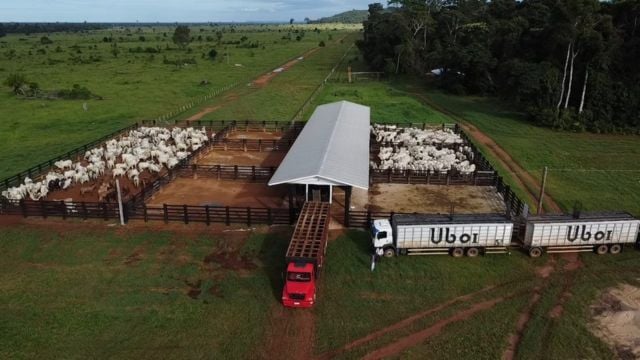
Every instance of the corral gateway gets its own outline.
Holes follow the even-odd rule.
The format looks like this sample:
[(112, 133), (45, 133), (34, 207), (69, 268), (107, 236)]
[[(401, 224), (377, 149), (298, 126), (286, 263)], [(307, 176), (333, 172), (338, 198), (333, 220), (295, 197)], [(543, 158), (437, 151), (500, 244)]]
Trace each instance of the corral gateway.
[(349, 209), (352, 187), (368, 190), (369, 186), (370, 126), (370, 107), (344, 101), (333, 103), (318, 106), (268, 183), (269, 187), (284, 184), (304, 186), (305, 201), (325, 201), (332, 202), (334, 187), (342, 187), (345, 191), (345, 209)]

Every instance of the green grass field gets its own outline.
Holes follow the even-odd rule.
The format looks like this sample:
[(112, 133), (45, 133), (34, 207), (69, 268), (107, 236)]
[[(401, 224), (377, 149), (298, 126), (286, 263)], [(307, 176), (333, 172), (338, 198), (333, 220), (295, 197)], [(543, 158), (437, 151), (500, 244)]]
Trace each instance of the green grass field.
[(142, 357), (165, 358), (207, 358), (217, 355), (233, 358), (249, 358), (262, 341), (269, 308), (278, 302), (273, 289), (273, 275), (281, 271), (283, 253), (287, 244), (286, 235), (218, 235), (213, 239), (206, 230), (195, 234), (174, 233), (170, 231), (118, 231), (97, 225), (89, 230), (73, 230), (71, 223), (66, 230), (50, 231), (19, 227), (3, 230), (0, 236), (0, 248), (3, 253), (0, 263), (0, 311), (3, 320), (0, 324), (0, 358), (127, 358)]
[(582, 203), (584, 210), (596, 211), (603, 210), (624, 210), (640, 216), (640, 137), (632, 135), (609, 135), (560, 132), (534, 126), (524, 120), (521, 114), (511, 111), (496, 100), (476, 97), (459, 97), (431, 91), (427, 93), (429, 100), (470, 122), (489, 135), (502, 147), (523, 167), (537, 178), (541, 179), (543, 166), (550, 168), (547, 183), (548, 193), (569, 212), (577, 201)]
[[(137, 121), (161, 116), (216, 90), (237, 83), (240, 88), (254, 77), (274, 69), (289, 60), (317, 47), (321, 40), (328, 45), (316, 54), (316, 58), (325, 59), (332, 65), (318, 70), (325, 76), (338, 59), (330, 58), (338, 47), (343, 46), (337, 40), (355, 32), (356, 26), (317, 25), (321, 32), (314, 32), (315, 26), (298, 25), (294, 27), (274, 25), (270, 26), (238, 26), (235, 32), (225, 32), (221, 41), (239, 41), (244, 37), (248, 38), (243, 43), (257, 43), (257, 48), (243, 48), (233, 44), (218, 44), (217, 40), (206, 42), (207, 36), (215, 38), (218, 28), (192, 27), (191, 34), (196, 40), (189, 46), (190, 52), (180, 50), (171, 42), (172, 28), (142, 28), (139, 33), (134, 29), (130, 32), (117, 28), (78, 34), (51, 34), (52, 45), (42, 45), (39, 40), (43, 34), (25, 35), (9, 35), (0, 41), (0, 80), (4, 81), (9, 75), (18, 72), (47, 91), (69, 89), (75, 84), (85, 86), (103, 100), (27, 100), (14, 96), (9, 87), (0, 87), (0, 133), (5, 135), (0, 148), (0, 178), (7, 177), (47, 159)], [(169, 61), (194, 58), (196, 65), (178, 66), (164, 63), (164, 57)], [(217, 49), (218, 55), (215, 62), (203, 57), (210, 49)], [(129, 51), (139, 47), (156, 49), (157, 53), (138, 53)], [(116, 42), (120, 53), (116, 58), (112, 53), (112, 47)], [(297, 42), (295, 31), (305, 31), (305, 36)], [(81, 64), (78, 57), (85, 61), (92, 57), (100, 60)], [(103, 42), (103, 37), (112, 37), (115, 42)], [(292, 40), (281, 38), (291, 32)], [(200, 85), (201, 80), (207, 80), (209, 85)], [(227, 113), (228, 118), (234, 118), (235, 113)], [(82, 108), (85, 102), (88, 107), (87, 112)], [(197, 36), (202, 36), (204, 40), (198, 41)], [(142, 35), (146, 41), (139, 41)]]

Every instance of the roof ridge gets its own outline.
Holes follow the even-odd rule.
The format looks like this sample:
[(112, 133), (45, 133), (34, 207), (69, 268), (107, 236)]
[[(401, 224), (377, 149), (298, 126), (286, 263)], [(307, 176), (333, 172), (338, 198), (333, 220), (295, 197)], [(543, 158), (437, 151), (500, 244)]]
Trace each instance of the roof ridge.
[(345, 101), (343, 100), (339, 102), (340, 106), (331, 131), (327, 145), (324, 152), (322, 160), (319, 165), (320, 165), (317, 172), (318, 175), (322, 174), (326, 160), (328, 156), (329, 150), (334, 139), (334, 135), (336, 131), (339, 120), (340, 122), (342, 112), (344, 108)]

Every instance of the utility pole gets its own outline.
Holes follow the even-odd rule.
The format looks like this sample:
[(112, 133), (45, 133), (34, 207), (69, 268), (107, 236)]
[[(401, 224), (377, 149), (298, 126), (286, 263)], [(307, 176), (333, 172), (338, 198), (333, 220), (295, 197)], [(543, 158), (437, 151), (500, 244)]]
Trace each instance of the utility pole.
[(543, 210), (543, 201), (544, 191), (546, 184), (546, 180), (548, 171), (548, 167), (546, 166), (545, 165), (543, 172), (542, 182), (541, 185), (540, 192), (538, 200), (537, 213), (538, 215), (542, 214)]
[(116, 185), (117, 195), (119, 210), (119, 216), (121, 225), (124, 226), (125, 224), (124, 219), (123, 206), (121, 193), (120, 184), (118, 179), (116, 179)]

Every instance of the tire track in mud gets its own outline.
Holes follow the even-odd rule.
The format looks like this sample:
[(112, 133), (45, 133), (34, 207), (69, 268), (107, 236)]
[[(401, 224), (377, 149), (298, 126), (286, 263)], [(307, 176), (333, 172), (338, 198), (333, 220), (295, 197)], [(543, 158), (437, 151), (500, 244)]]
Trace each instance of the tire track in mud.
[(296, 359), (311, 359), (313, 354), (313, 345), (315, 342), (315, 318), (310, 309), (288, 309), (279, 304), (272, 307), (269, 325), (266, 332), (265, 344), (260, 352), (254, 356), (261, 359), (281, 359), (285, 353), (291, 358)]
[[(502, 360), (510, 360), (514, 359), (518, 353), (520, 344), (535, 310), (541, 299), (544, 292), (550, 284), (548, 278), (557, 271), (555, 255), (551, 255), (544, 266), (536, 270), (537, 275), (545, 282), (535, 287), (530, 301), (520, 314), (516, 326), (515, 332), (510, 335), (508, 339), (508, 344), (502, 356)], [(546, 316), (552, 319), (557, 319), (561, 317), (563, 312), (563, 307), (566, 302), (571, 296), (571, 290), (575, 276), (575, 270), (579, 269), (582, 265), (578, 253), (559, 254), (559, 257), (567, 261), (561, 270), (561, 272), (566, 278), (560, 295)], [(543, 344), (549, 338), (549, 327), (547, 327), (542, 337)]]
[(373, 332), (365, 336), (351, 342), (337, 349), (326, 352), (316, 357), (316, 359), (327, 360), (352, 350), (365, 344), (382, 337), (392, 332), (400, 330), (407, 327), (416, 321), (439, 312), (448, 308), (455, 304), (471, 300), (476, 296), (507, 286), (517, 281), (512, 281), (496, 285), (486, 287), (477, 291), (473, 292), (453, 298), (438, 306), (422, 311), (391, 325)]
[(371, 360), (375, 360), (389, 357), (397, 355), (408, 349), (416, 346), (422, 343), (432, 337), (439, 334), (444, 328), (450, 324), (466, 320), (478, 313), (492, 309), (495, 305), (518, 296), (522, 295), (522, 293), (514, 293), (506, 296), (498, 297), (475, 304), (469, 308), (465, 309), (450, 317), (439, 321), (427, 328), (393, 342), (366, 354), (362, 359)]

